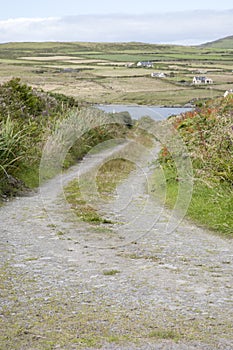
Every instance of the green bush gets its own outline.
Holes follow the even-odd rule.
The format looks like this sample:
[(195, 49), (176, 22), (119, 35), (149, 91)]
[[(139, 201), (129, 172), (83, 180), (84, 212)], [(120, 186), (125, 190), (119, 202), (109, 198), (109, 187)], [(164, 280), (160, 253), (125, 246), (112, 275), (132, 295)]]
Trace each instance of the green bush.
[(40, 119), (47, 116), (55, 115), (62, 112), (63, 113), (67, 110), (77, 105), (76, 101), (71, 97), (67, 97), (60, 94), (56, 94), (46, 93), (41, 90), (34, 89), (30, 86), (21, 82), (19, 78), (14, 78), (9, 81), (1, 85), (0, 86), (0, 120), (4, 119), (8, 116), (19, 121), (24, 122), (30, 119)]

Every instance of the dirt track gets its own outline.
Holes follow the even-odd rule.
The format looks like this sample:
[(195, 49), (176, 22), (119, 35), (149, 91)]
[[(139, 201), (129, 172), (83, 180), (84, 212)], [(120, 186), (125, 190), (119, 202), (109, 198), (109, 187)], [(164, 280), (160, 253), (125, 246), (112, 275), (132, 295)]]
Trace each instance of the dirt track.
[(0, 349), (101, 349), (191, 349), (221, 350), (233, 349), (233, 334), (232, 330), (233, 316), (233, 242), (218, 237), (184, 221), (172, 233), (165, 233), (164, 228), (170, 214), (162, 209), (145, 191), (145, 176), (150, 170), (146, 164), (131, 175), (129, 179), (118, 188), (115, 199), (108, 203), (102, 205), (100, 209), (107, 213), (109, 218), (117, 222), (112, 225), (95, 227), (74, 219), (67, 205), (60, 195), (61, 187), (80, 172), (84, 172), (109, 155), (109, 151), (85, 159), (81, 164), (43, 185), (40, 191), (28, 197), (17, 198), (0, 209), (1, 225), (1, 272)]

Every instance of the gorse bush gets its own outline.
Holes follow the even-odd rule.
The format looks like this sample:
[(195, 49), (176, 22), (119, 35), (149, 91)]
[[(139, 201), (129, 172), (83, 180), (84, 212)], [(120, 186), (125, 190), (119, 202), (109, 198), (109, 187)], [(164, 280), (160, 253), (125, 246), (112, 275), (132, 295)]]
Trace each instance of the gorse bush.
[[(203, 178), (210, 184), (216, 184), (220, 182), (227, 182), (233, 186), (233, 100), (233, 95), (230, 95), (226, 98), (221, 98), (214, 100), (207, 101), (203, 107), (183, 114), (175, 118), (171, 118), (171, 122), (175, 128), (180, 134), (188, 149), (192, 160), (195, 173), (195, 176)], [(165, 146), (160, 155), (160, 161), (167, 163), (171, 159)]]
[(34, 89), (30, 86), (21, 82), (19, 78), (14, 78), (0, 86), (0, 120), (6, 118), (9, 114), (12, 119), (20, 120), (24, 122), (28, 119), (36, 119), (41, 118), (44, 116), (50, 116), (55, 115), (60, 112), (64, 112), (67, 108), (76, 107), (77, 103), (75, 102), (74, 98), (65, 96), (60, 94), (56, 94), (46, 93), (41, 90)]

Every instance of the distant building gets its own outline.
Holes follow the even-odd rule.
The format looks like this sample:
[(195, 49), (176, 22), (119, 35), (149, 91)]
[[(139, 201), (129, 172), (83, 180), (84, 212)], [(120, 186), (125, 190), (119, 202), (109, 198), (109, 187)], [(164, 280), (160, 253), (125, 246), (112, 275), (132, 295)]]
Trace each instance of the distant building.
[(214, 81), (210, 78), (208, 78), (204, 76), (195, 76), (193, 79), (193, 84), (212, 84), (213, 82)]
[(153, 68), (153, 63), (149, 61), (140, 61), (137, 63), (137, 67), (152, 68)]
[(166, 74), (162, 72), (153, 72), (152, 74), (151, 72), (151, 77), (165, 78), (166, 76)]
[(226, 97), (230, 94), (233, 94), (233, 89), (229, 89), (231, 90), (226, 90), (224, 94), (224, 97)]
[(73, 68), (59, 68), (55, 71), (58, 73), (75, 73), (79, 72), (79, 69)]
[(127, 63), (125, 66), (129, 68), (133, 67), (134, 65), (134, 63)]
[(196, 74), (205, 74), (208, 72), (206, 70), (198, 69), (200, 70), (196, 70)]

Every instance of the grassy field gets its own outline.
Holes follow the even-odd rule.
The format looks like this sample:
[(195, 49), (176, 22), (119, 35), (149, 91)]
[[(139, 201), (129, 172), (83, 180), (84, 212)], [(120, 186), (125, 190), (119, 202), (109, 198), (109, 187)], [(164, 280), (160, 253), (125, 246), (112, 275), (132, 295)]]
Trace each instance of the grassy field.
[[(88, 43), (70, 42), (66, 43), (50, 42), (43, 43), (9, 43), (0, 45), (0, 83), (4, 82), (13, 77), (20, 77), (22, 81), (45, 91), (60, 92), (76, 98), (80, 101), (95, 103), (126, 103), (164, 105), (185, 104), (200, 98), (208, 98), (222, 95), (225, 90), (233, 86), (233, 48), (225, 49), (222, 44), (193, 47), (148, 44), (138, 43)], [(213, 79), (214, 83), (210, 86), (201, 86), (197, 87), (192, 85), (192, 79), (194, 75), (205, 75)], [(136, 64), (140, 61), (149, 61), (153, 61), (153, 68), (138, 68)], [(166, 78), (151, 78), (151, 72), (162, 72), (166, 74)]]

